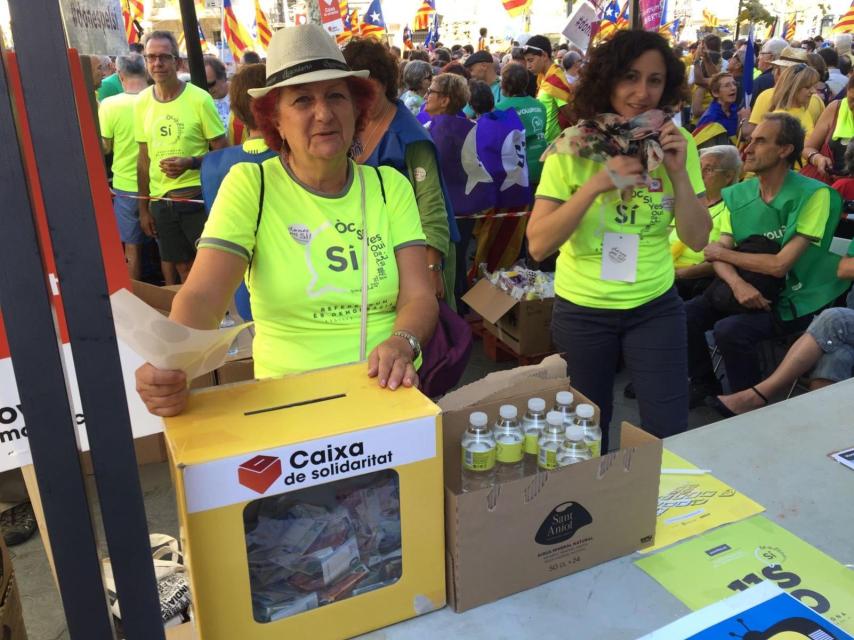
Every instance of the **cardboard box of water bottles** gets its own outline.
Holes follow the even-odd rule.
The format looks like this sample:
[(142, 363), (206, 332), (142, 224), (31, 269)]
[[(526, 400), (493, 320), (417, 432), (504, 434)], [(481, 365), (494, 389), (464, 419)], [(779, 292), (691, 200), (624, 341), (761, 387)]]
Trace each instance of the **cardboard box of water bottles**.
[(204, 640), (271, 640), (275, 638), (347, 638), (440, 608), (445, 605), (441, 420), (438, 407), (415, 389), (384, 390), (357, 364), (280, 378), (215, 387), (192, 393), (186, 413), (166, 420), (165, 435), (175, 483), (182, 542), (191, 581), (196, 632)]
[[(524, 471), (521, 477), (463, 493), (461, 473), (462, 459), (461, 438), (467, 430), (472, 412), (486, 412), (490, 426), (496, 422), (501, 405), (514, 405), (522, 418), (531, 397), (543, 398), (549, 409), (555, 404), (557, 392), (572, 390), (575, 402), (588, 403), (586, 397), (570, 387), (563, 360), (555, 354), (538, 365), (493, 374), (440, 400), (443, 414), (445, 477), (446, 570), (449, 602), (458, 613), (593, 566), (650, 545), (654, 539), (662, 441), (636, 427), (624, 422), (620, 434), (621, 448), (605, 455), (551, 471)], [(595, 407), (594, 420), (598, 422), (599, 410)]]

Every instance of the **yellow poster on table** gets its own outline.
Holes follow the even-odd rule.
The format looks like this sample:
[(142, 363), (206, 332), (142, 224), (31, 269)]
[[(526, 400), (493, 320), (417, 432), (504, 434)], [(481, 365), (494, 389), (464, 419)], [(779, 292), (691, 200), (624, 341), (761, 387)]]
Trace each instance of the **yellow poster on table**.
[(649, 553), (722, 525), (738, 521), (764, 511), (763, 507), (707, 472), (665, 449), (663, 452), (656, 527), (655, 544), (639, 551), (643, 553)]

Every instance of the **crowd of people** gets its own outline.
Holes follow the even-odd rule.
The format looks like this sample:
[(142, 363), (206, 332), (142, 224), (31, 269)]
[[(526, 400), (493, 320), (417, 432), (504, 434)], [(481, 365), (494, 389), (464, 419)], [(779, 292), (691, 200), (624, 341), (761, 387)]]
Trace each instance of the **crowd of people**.
[[(623, 30), (585, 52), (536, 34), (500, 53), (467, 45), (401, 52), (376, 39), (353, 39), (340, 49), (320, 27), (309, 25), (276, 31), (265, 59), (243, 59), (231, 78), (217, 58), (206, 58), (207, 93), (182, 78), (177, 42), (169, 32), (149, 32), (142, 52), (119, 56), (115, 66), (123, 93), (100, 101), (104, 150), (111, 151), (116, 212), (132, 275), (139, 277), (138, 245), (155, 236), (166, 275), (185, 283), (174, 302), (172, 319), (197, 328), (216, 328), (236, 291), (242, 314), (256, 320), (255, 376), (268, 377), (364, 359), (382, 387), (413, 386), (442, 306), (467, 314), (460, 297), (470, 286), (482, 255), (491, 269), (523, 261), (556, 272), (552, 343), (565, 355), (573, 385), (601, 407), (603, 427), (611, 418), (615, 374), (625, 365), (633, 381), (624, 392), (637, 397), (643, 427), (661, 437), (687, 429), (689, 409), (705, 403), (725, 415), (743, 413), (782, 396), (804, 375), (816, 386), (851, 377), (854, 364), (854, 308), (844, 304), (854, 271), (854, 251), (842, 258), (830, 249), (847, 200), (854, 199), (854, 85), (850, 36), (795, 42), (772, 38), (747, 55), (747, 40), (728, 41), (710, 33), (692, 45), (671, 43), (657, 33)], [(187, 395), (184, 374), (145, 366), (136, 373), (140, 393), (151, 411), (164, 416), (182, 411)], [(793, 343), (776, 372), (760, 366), (760, 346), (771, 339)], [(528, 216), (489, 218), (501, 206), (525, 210)], [(507, 206), (507, 185), (518, 187), (522, 205)], [(489, 146), (497, 147), (499, 169), (492, 169)]]

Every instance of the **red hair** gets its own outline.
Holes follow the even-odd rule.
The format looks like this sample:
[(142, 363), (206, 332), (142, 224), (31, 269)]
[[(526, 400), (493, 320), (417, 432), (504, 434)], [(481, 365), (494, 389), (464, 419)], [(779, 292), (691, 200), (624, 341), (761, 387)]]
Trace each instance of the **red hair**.
[[(258, 129), (262, 132), (266, 143), (273, 151), (281, 152), (284, 142), (276, 125), (278, 103), (282, 88), (274, 88), (262, 97), (252, 99), (251, 108)], [(363, 131), (367, 117), (367, 113), (375, 98), (376, 92), (372, 83), (367, 78), (353, 77), (347, 77), (345, 80), (348, 86), (354, 106), (356, 117), (355, 133)]]

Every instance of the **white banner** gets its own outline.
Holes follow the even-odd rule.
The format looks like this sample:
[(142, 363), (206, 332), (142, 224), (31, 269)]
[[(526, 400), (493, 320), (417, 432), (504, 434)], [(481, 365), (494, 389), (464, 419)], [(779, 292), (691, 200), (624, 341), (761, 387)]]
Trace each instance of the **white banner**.
[(436, 417), (427, 417), (418, 419), (289, 445), (188, 466), (183, 469), (187, 512), (191, 513), (204, 511), (293, 491), (342, 479), (425, 460), (436, 456)]
[[(0, 360), (0, 443), (0, 472), (17, 468), (32, 463), (28, 436), (30, 427), (21, 408), (10, 357)], [(163, 431), (163, 423), (162, 419), (149, 413), (136, 392), (134, 373), (137, 368), (143, 364), (143, 360), (120, 341), (119, 347), (125, 391), (127, 397), (134, 439)], [(82, 410), (70, 344), (63, 344), (61, 351), (66, 373), (66, 382), (71, 392), (78, 444), (81, 451), (89, 451), (89, 444), (85, 429), (85, 417)]]
[(80, 54), (119, 55), (128, 51), (128, 44), (125, 32), (120, 0), (59, 0), (69, 47), (77, 49)]
[(598, 21), (596, 8), (589, 2), (585, 0), (577, 5), (576, 8), (562, 32), (565, 37), (571, 42), (583, 50), (587, 49), (593, 33), (593, 27)]

